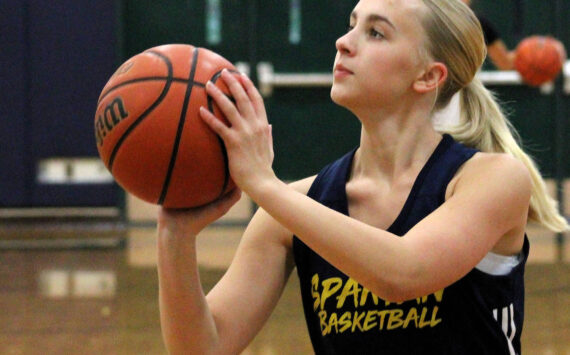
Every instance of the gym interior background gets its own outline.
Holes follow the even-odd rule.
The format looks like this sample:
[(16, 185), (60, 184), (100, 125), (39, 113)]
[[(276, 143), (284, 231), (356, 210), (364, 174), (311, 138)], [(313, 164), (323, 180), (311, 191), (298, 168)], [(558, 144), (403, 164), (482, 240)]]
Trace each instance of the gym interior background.
[[(317, 173), (322, 166), (358, 144), (359, 125), (349, 112), (331, 103), (326, 77), (330, 73), (335, 53), (334, 41), (345, 31), (347, 18), (356, 1), (172, 0), (164, 3), (150, 0), (58, 0), (54, 2), (13, 0), (0, 3), (0, 73), (2, 92), (0, 96), (0, 268), (0, 304), (5, 311), (0, 316), (0, 353), (30, 354), (47, 345), (47, 353), (95, 352), (106, 349), (113, 353), (165, 352), (161, 345), (157, 313), (153, 242), (155, 207), (140, 201), (119, 189), (98, 158), (93, 129), (94, 114), (99, 93), (118, 65), (133, 55), (154, 46), (169, 43), (186, 43), (215, 50), (247, 72), (263, 91), (274, 134), (276, 172), (282, 179), (292, 180)], [(570, 67), (567, 62), (564, 76), (540, 89), (523, 86), (511, 72), (502, 76), (486, 63), (483, 74), (490, 75), (487, 85), (495, 91), (505, 106), (527, 149), (535, 158), (566, 215), (570, 215), (569, 174)], [(568, 313), (556, 309), (569, 309), (568, 247), (565, 236), (536, 231), (534, 261), (528, 270), (529, 306), (525, 348), (529, 353), (570, 354)], [(509, 0), (500, 1), (478, 0), (473, 5), (495, 24), (508, 47), (514, 48), (520, 39), (533, 34), (552, 34), (570, 48), (570, 35), (567, 24), (570, 13), (569, 1)], [(240, 233), (255, 207), (246, 198), (201, 238), (205, 284), (213, 284), (229, 261)], [(303, 319), (294, 317), (288, 307), (299, 309), (295, 290), (287, 291), (273, 318), (248, 351), (255, 353), (297, 353), (308, 350)], [(273, 79), (289, 75), (318, 79), (285, 84)], [(289, 336), (278, 330), (294, 326), (300, 328)]]

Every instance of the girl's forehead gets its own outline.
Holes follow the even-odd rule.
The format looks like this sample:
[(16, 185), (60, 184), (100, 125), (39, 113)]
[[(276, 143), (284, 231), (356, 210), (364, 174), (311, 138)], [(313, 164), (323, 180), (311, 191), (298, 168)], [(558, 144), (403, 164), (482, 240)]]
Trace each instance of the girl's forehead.
[(366, 13), (373, 12), (381, 14), (385, 16), (389, 15), (397, 18), (402, 17), (404, 19), (409, 15), (418, 13), (424, 6), (421, 0), (360, 0), (354, 8), (355, 13), (363, 12)]
[(426, 8), (422, 1), (423, 0), (360, 0), (354, 8), (353, 13), (357, 18), (365, 18), (373, 14), (383, 16), (389, 19), (398, 28), (404, 31), (408, 30), (417, 31), (420, 24), (418, 20), (421, 17), (419, 16)]

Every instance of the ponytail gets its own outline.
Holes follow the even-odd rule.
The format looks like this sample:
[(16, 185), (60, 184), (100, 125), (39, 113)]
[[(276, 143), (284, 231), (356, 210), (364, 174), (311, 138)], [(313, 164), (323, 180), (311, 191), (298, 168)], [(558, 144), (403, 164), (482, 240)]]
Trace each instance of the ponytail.
[(518, 135), (503, 113), (493, 94), (485, 88), (476, 75), (486, 57), (486, 47), (480, 22), (470, 8), (461, 1), (439, 0), (422, 0), (428, 10), (422, 13), (420, 18), (426, 33), (426, 47), (431, 59), (445, 63), (448, 69), (448, 78), (436, 99), (435, 109), (438, 110), (447, 106), (454, 94), (460, 93), (460, 105), (459, 123), (454, 126), (436, 126), (436, 130), (451, 134), (456, 141), (484, 152), (508, 153), (525, 164), (531, 176), (532, 186), (529, 214), (529, 221), (534, 221), (553, 231), (560, 232), (569, 229), (568, 221), (559, 213), (557, 201), (548, 194), (545, 184), (535, 163), (521, 148)]
[(458, 142), (485, 152), (507, 153), (522, 162), (527, 168), (531, 176), (532, 186), (529, 214), (529, 221), (536, 222), (555, 232), (561, 232), (569, 229), (568, 221), (559, 212), (557, 201), (549, 195), (543, 179), (533, 159), (525, 153), (519, 144), (520, 138), (511, 124), (503, 113), (494, 96), (489, 90), (485, 88), (479, 79), (475, 77), (469, 84), (460, 91), (460, 121), (458, 125), (444, 128)]

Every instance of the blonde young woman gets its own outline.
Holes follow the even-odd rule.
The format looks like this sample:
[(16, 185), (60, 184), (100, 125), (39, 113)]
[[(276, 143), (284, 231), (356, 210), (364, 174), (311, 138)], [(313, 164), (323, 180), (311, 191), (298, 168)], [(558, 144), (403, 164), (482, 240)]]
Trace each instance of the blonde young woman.
[[(352, 11), (348, 32), (336, 42), (337, 52), (331, 96), (334, 102), (351, 110), (362, 124), (361, 145), (314, 176), (288, 185), (278, 179), (271, 168), (273, 157), (271, 133), (261, 96), (247, 77), (236, 78), (226, 72), (221, 75), (230, 88), (235, 104), (210, 84), (206, 88), (232, 124), (226, 127), (204, 109), (201, 117), (222, 137), (227, 147), (231, 173), (238, 186), (260, 206), (246, 230), (230, 268), (206, 297), (201, 289), (196, 257), (196, 235), (206, 226), (224, 214), (239, 197), (237, 190), (211, 206), (189, 211), (160, 210), (158, 221), (158, 240), (161, 320), (165, 342), (171, 353), (236, 354), (245, 348), (268, 319), (293, 269), (297, 268), (307, 323), (314, 349), (317, 354), (358, 354), (375, 353), (398, 354), (520, 354), (520, 339), (523, 320), (524, 268), (529, 249), (524, 227), (532, 219), (556, 231), (569, 227), (559, 214), (530, 159), (518, 148), (507, 123), (489, 92), (473, 77), (485, 58), (485, 46), (479, 23), (469, 8), (459, 0), (361, 0)], [(429, 119), (433, 110), (444, 106), (457, 91), (462, 91), (462, 124), (449, 135), (435, 131)]]

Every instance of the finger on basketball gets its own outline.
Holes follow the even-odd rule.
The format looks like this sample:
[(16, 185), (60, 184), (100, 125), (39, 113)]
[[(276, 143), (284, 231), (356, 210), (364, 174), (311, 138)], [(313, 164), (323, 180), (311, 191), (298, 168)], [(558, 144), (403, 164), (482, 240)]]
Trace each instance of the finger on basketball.
[(265, 107), (263, 99), (261, 95), (253, 83), (250, 78), (243, 74), (240, 77), (241, 83), (249, 97), (252, 103), (254, 109), (257, 114), (266, 117)]
[(237, 108), (233, 102), (215, 85), (211, 82), (206, 83), (206, 90), (208, 94), (213, 98), (219, 108), (230, 123), (231, 126), (239, 126), (240, 121), (239, 116), (239, 112)]
[(197, 210), (197, 212), (206, 214), (210, 216), (210, 219), (215, 220), (226, 214), (232, 206), (236, 204), (240, 200), (241, 196), (241, 191), (239, 188), (235, 188), (221, 196), (216, 200), (206, 206), (202, 207), (202, 211)]
[(160, 226), (165, 226), (169, 230), (174, 231), (178, 230), (178, 233), (186, 236), (191, 235), (195, 236), (207, 226), (227, 213), (233, 205), (234, 205), (241, 199), (241, 190), (238, 188), (234, 188), (212, 202), (200, 207), (184, 208), (167, 208), (163, 207), (159, 209), (158, 216), (158, 222)]
[(205, 107), (200, 107), (199, 114), (203, 121), (216, 133), (221, 137), (225, 137), (229, 129), (224, 122), (219, 119)]
[(241, 82), (237, 80), (235, 76), (230, 74), (228, 70), (222, 70), (222, 78), (225, 82), (229, 89), (231, 94), (235, 101), (238, 110), (242, 117), (247, 119), (250, 118), (255, 118), (256, 113), (253, 106), (249, 96), (246, 92)]

